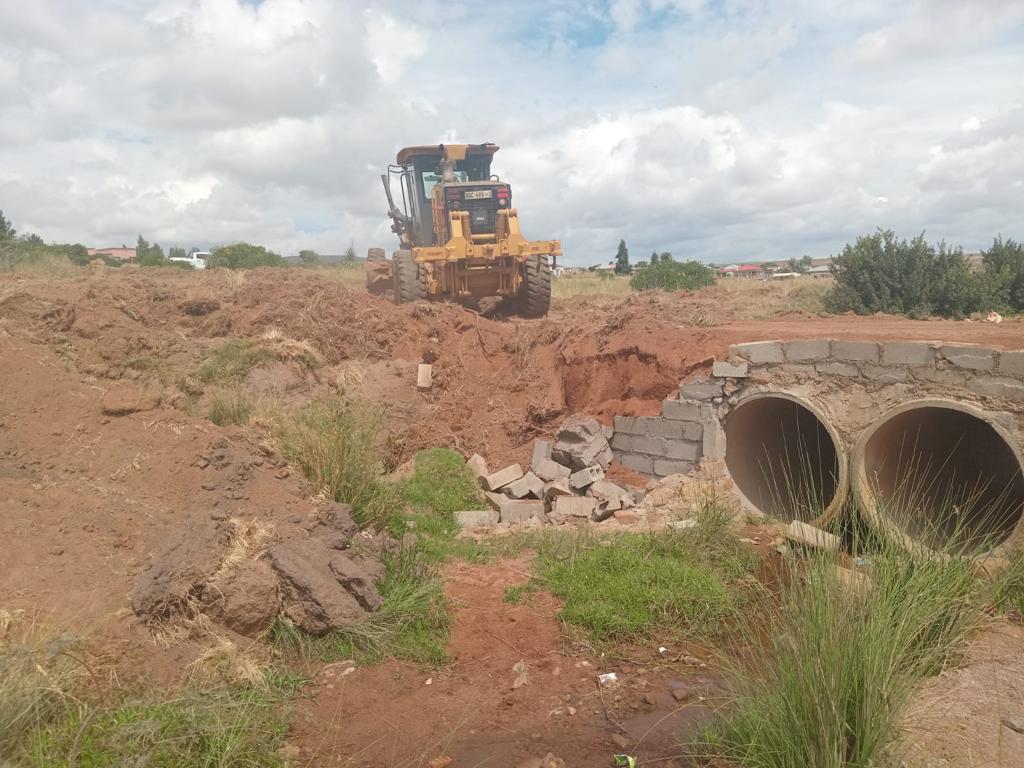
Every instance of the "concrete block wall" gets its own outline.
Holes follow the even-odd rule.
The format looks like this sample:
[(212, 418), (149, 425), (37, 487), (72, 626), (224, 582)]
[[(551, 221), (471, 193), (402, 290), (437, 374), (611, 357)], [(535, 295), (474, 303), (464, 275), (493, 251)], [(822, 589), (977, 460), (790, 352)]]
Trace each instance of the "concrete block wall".
[(715, 362), (709, 378), (680, 384), (678, 399), (665, 399), (658, 417), (616, 417), (611, 445), (617, 461), (637, 472), (658, 477), (691, 472), (703, 457), (724, 459), (725, 441), (721, 424), (733, 404), (751, 392), (782, 389), (796, 392), (820, 403), (842, 430), (853, 416), (850, 401), (834, 402), (830, 392), (854, 391), (853, 401), (866, 416), (911, 397), (952, 395), (965, 401), (975, 401), (980, 407), (997, 405), (1001, 410), (1019, 404), (1024, 414), (1024, 351), (1002, 351), (982, 346), (931, 341), (846, 341), (827, 339), (806, 339), (789, 341), (769, 340), (731, 346), (728, 360)]

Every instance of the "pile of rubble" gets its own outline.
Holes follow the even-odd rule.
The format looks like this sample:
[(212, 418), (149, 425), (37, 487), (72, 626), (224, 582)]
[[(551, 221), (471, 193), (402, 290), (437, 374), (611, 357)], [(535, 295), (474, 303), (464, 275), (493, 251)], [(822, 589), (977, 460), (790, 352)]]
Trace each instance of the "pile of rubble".
[(465, 528), (491, 527), (500, 524), (524, 523), (531, 520), (560, 524), (586, 520), (598, 522), (614, 517), (623, 524), (633, 524), (639, 517), (633, 509), (642, 496), (605, 479), (605, 473), (613, 457), (610, 445), (611, 428), (601, 426), (594, 418), (576, 415), (561, 426), (553, 443), (536, 439), (529, 469), (524, 471), (518, 463), (491, 472), (482, 456), (472, 455), (468, 463), (480, 482), (492, 509), (457, 512), (456, 519)]

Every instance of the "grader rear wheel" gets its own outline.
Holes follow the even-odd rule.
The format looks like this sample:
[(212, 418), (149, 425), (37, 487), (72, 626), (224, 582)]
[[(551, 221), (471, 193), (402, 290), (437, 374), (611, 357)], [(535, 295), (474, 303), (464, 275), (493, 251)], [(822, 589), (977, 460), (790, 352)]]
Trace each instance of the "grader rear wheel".
[(391, 286), (392, 278), (392, 267), (388, 262), (383, 248), (369, 248), (366, 262), (364, 266), (366, 285), (368, 292), (375, 295), (386, 293)]
[(415, 261), (411, 252), (403, 250), (395, 252), (393, 256), (394, 270), (394, 303), (401, 304), (425, 299), (427, 294), (426, 285), (426, 274), (423, 266)]
[(548, 313), (550, 305), (552, 276), (548, 255), (536, 255), (528, 257), (524, 263), (524, 286), (523, 305), (524, 315), (528, 317), (543, 317)]

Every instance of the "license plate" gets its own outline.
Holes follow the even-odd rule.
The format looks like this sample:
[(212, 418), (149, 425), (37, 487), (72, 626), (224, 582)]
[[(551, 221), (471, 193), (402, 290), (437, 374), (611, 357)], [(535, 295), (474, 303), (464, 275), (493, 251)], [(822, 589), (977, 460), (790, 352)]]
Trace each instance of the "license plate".
[(464, 194), (464, 199), (470, 200), (471, 199), (487, 199), (492, 197), (492, 190), (480, 190), (478, 191), (466, 191)]

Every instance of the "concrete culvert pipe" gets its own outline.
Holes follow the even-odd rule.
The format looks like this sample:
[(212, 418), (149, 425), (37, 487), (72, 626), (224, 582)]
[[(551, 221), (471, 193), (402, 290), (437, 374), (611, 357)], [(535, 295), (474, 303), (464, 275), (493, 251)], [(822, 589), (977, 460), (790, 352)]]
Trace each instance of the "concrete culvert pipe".
[(786, 393), (753, 395), (737, 404), (727, 416), (723, 425), (726, 437), (726, 465), (743, 501), (756, 510), (787, 521), (797, 519), (820, 524), (831, 519), (845, 498), (846, 482), (846, 463), (838, 437), (827, 424), (824, 417), (809, 404)]
[(920, 545), (931, 549), (974, 555), (990, 551), (1006, 541), (1020, 523), (1024, 506), (1024, 479), (1020, 457), (1012, 439), (980, 412), (957, 403), (941, 401), (921, 401), (907, 404), (883, 416), (867, 429), (854, 452), (854, 488), (867, 519), (880, 529), (901, 536), (907, 546)]

